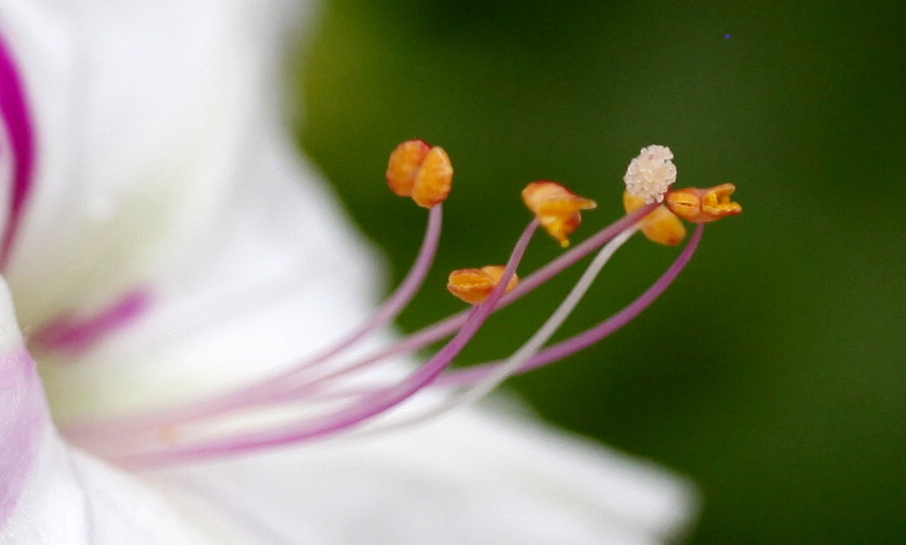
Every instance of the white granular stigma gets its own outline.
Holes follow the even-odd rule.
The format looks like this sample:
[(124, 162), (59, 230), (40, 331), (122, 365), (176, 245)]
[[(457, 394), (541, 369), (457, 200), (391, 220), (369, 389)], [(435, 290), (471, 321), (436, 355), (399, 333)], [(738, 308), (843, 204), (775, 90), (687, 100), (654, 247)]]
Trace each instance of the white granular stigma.
[(673, 154), (667, 146), (652, 145), (641, 149), (640, 155), (632, 160), (624, 177), (628, 193), (644, 199), (646, 203), (661, 202), (670, 185), (675, 182), (677, 174), (676, 166), (672, 163)]

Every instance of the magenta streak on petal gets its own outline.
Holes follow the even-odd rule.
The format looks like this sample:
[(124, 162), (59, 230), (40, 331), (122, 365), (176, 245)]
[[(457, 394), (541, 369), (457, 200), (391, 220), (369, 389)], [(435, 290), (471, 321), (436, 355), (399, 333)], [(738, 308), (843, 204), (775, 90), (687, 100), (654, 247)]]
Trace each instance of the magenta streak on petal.
[(24, 348), (0, 357), (0, 531), (4, 528), (13, 512), (31, 471), (32, 465), (49, 418), (40, 381), (36, 371), (34, 362)]
[(150, 296), (147, 290), (138, 289), (127, 294), (112, 305), (91, 316), (83, 317), (66, 314), (62, 315), (43, 326), (29, 337), (29, 345), (35, 350), (45, 354), (59, 354), (69, 356), (77, 356), (91, 349), (110, 335), (128, 325), (146, 311), (150, 304)]
[(13, 155), (13, 176), (6, 228), (0, 241), (0, 271), (5, 271), (20, 225), (26, 201), (32, 189), (35, 150), (34, 133), (24, 94), (22, 83), (9, 48), (0, 35), (0, 112), (9, 137)]

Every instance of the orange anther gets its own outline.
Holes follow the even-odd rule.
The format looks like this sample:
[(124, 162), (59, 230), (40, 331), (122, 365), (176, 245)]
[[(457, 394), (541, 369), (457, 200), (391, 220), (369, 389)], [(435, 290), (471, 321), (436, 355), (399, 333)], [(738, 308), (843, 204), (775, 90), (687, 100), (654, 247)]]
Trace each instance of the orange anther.
[[(505, 267), (501, 265), (484, 266), (480, 269), (471, 268), (453, 271), (449, 276), (447, 288), (451, 293), (465, 302), (473, 305), (483, 303), (488, 297), (501, 280)], [(505, 292), (508, 293), (518, 285), (519, 280), (515, 273), (507, 285)]]
[(581, 222), (580, 210), (596, 209), (596, 202), (577, 195), (562, 185), (552, 181), (538, 181), (530, 183), (523, 191), (522, 196), (524, 201), (527, 206), (538, 218), (540, 225), (545, 228), (552, 237), (559, 241), (562, 247), (567, 247), (569, 243), (568, 237), (577, 229)]
[(442, 148), (430, 145), (422, 140), (415, 139), (401, 143), (391, 154), (386, 175), (389, 187), (398, 195), (411, 197), (419, 206), (430, 208), (446, 199), (452, 187), (453, 169), (448, 155)]
[(730, 215), (739, 215), (742, 211), (741, 204), (731, 201), (730, 197), (736, 189), (734, 184), (726, 183), (715, 187), (706, 189), (692, 188), (685, 188), (667, 193), (667, 205), (673, 213), (682, 218), (695, 223), (702, 223), (714, 221)]
[[(658, 205), (653, 211), (645, 216), (639, 223), (640, 229), (647, 238), (657, 243), (667, 245), (677, 245), (683, 240), (686, 234), (686, 230), (680, 219), (663, 205)], [(647, 204), (644, 198), (631, 194), (624, 190), (623, 199), (624, 207), (627, 213), (631, 212)]]

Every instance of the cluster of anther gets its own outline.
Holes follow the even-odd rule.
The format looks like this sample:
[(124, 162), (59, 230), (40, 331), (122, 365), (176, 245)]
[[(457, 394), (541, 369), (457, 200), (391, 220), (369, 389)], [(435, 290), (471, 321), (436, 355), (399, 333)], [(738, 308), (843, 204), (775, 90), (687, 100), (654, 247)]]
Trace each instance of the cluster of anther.
[[(677, 245), (686, 237), (686, 230), (680, 218), (696, 223), (712, 222), (727, 216), (741, 214), (742, 207), (729, 199), (736, 187), (728, 182), (710, 189), (688, 188), (677, 190), (670, 189), (678, 174), (672, 160), (673, 154), (667, 146), (652, 145), (641, 149), (640, 155), (632, 160), (624, 177), (626, 188), (623, 195), (624, 208), (629, 213), (645, 208), (651, 210), (638, 221), (637, 227), (652, 241), (666, 245)], [(568, 238), (581, 224), (581, 211), (597, 208), (596, 202), (578, 195), (562, 185), (551, 181), (538, 181), (528, 184), (522, 193), (523, 200), (530, 211), (534, 213), (542, 227), (565, 248), (569, 246)], [(456, 296), (471, 304), (481, 303), (500, 279), (501, 266), (489, 266), (482, 269), (464, 269), (451, 274), (448, 289)], [(662, 203), (666, 198), (667, 205), (658, 205), (652, 209), (652, 203)], [(514, 288), (511, 282), (506, 291)]]
[[(531, 182), (521, 195), (534, 216), (517, 241), (506, 264), (458, 270), (449, 275), (448, 291), (473, 306), (383, 348), (362, 354), (360, 341), (391, 323), (419, 290), (430, 268), (439, 243), (443, 203), (452, 188), (453, 168), (446, 152), (419, 139), (402, 143), (391, 155), (386, 176), (391, 190), (430, 210), (422, 249), (404, 281), (368, 321), (314, 357), (293, 364), (281, 373), (244, 388), (168, 410), (119, 417), (100, 422), (86, 422), (62, 430), (75, 443), (119, 463), (132, 466), (157, 466), (222, 456), (273, 446), (325, 438), (353, 430), (364, 433), (412, 424), (483, 396), (509, 376), (555, 362), (602, 340), (640, 314), (663, 293), (690, 260), (702, 236), (704, 223), (741, 212), (741, 207), (729, 199), (735, 187), (727, 183), (711, 189), (669, 189), (677, 176), (668, 147), (647, 146), (626, 170), (624, 204), (628, 214), (519, 281), (516, 271), (537, 228), (542, 226), (564, 249), (581, 222), (581, 211), (593, 209), (597, 204), (552, 181)], [(693, 236), (671, 266), (636, 300), (591, 328), (550, 346), (548, 341), (575, 308), (609, 259), (639, 229), (651, 240), (672, 246), (682, 241), (687, 233), (680, 218), (699, 224)], [(507, 358), (458, 369), (450, 366), (494, 311), (512, 303), (595, 251), (596, 255), (565, 299), (533, 336)], [(425, 363), (402, 375), (392, 360), (449, 337), (449, 341)], [(417, 393), (439, 386), (448, 394), (428, 397), (429, 405), (420, 404), (414, 412), (402, 406)]]

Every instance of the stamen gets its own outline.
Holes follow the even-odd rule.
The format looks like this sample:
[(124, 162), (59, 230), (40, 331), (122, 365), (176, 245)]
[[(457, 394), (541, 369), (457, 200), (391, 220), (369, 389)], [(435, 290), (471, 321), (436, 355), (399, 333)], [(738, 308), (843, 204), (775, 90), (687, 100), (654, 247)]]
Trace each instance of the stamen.
[[(624, 201), (628, 214), (519, 282), (515, 272), (533, 235), (541, 225), (564, 246), (581, 221), (580, 213), (597, 205), (554, 182), (533, 182), (522, 192), (525, 203), (537, 215), (518, 239), (507, 265), (455, 271), (450, 276), (450, 291), (475, 306), (415, 333), (392, 346), (353, 361), (339, 362), (339, 356), (356, 345), (362, 338), (392, 321), (420, 288), (435, 255), (440, 234), (442, 207), (437, 205), (448, 196), (453, 172), (445, 152), (418, 139), (401, 144), (390, 157), (387, 175), (389, 186), (400, 195), (411, 196), (419, 205), (430, 208), (428, 226), (419, 256), (403, 283), (370, 320), (325, 351), (255, 385), (163, 412), (127, 416), (66, 428), (65, 433), (77, 443), (119, 463), (135, 467), (148, 467), (239, 453), (266, 447), (324, 438), (355, 427), (365, 434), (413, 424), (484, 396), (511, 375), (556, 361), (594, 344), (633, 319), (662, 294), (690, 260), (703, 234), (701, 224), (674, 264), (645, 293), (621, 311), (584, 332), (542, 349), (571, 313), (612, 255), (638, 230), (660, 243), (678, 244), (686, 231), (676, 216), (658, 203), (676, 175), (668, 147), (650, 146), (629, 167)], [(598, 248), (602, 249), (563, 302), (538, 331), (507, 359), (452, 372), (450, 365), (493, 312), (519, 299)], [(681, 190), (668, 193), (668, 205), (682, 209), (684, 216), (700, 223), (742, 211), (739, 205), (728, 200), (734, 186), (727, 184), (708, 190)], [(412, 351), (454, 335), (428, 362), (394, 381), (375, 384), (369, 370), (391, 356)], [(377, 420), (428, 386), (459, 386), (467, 389), (429, 409), (401, 420)], [(653, 180), (659, 179), (661, 193), (655, 195)], [(649, 203), (638, 190), (653, 192)]]
[(689, 221), (697, 223), (712, 222), (727, 216), (737, 215), (742, 212), (741, 204), (731, 201), (730, 197), (735, 191), (735, 185), (726, 183), (709, 189), (685, 188), (667, 193), (667, 205), (673, 213)]
[[(704, 225), (699, 224), (688, 244), (670, 267), (653, 285), (634, 301), (609, 318), (583, 332), (543, 350), (523, 365), (517, 372), (522, 373), (556, 362), (601, 341), (634, 319), (663, 294), (691, 260), (702, 238)], [(504, 362), (494, 361), (464, 369), (449, 371), (437, 379), (436, 386), (460, 386), (475, 383), (484, 379)]]
[[(418, 415), (369, 429), (367, 433), (382, 432), (423, 422), (454, 409), (477, 401), (491, 392), (512, 375), (522, 370), (551, 338), (571, 314), (593, 283), (603, 268), (620, 247), (636, 232), (637, 227), (632, 227), (622, 232), (602, 248), (564, 300), (536, 333), (506, 360), (491, 367), (486, 367), (481, 376), (474, 374), (476, 378), (469, 389), (437, 406)], [(449, 385), (452, 383), (446, 378), (450, 372), (455, 376), (460, 372), (454, 370), (446, 372), (438, 378), (437, 384)]]
[[(314, 393), (311, 382), (337, 378), (353, 372), (358, 372), (398, 355), (412, 353), (456, 333), (466, 321), (470, 312), (466, 310), (449, 317), (415, 332), (393, 345), (355, 363), (340, 366), (340, 371), (295, 385), (292, 392), (287, 391), (287, 395), (300, 397)], [(494, 307), (496, 311), (508, 306), (548, 281), (624, 231), (630, 228), (643, 217), (646, 212), (650, 212), (656, 205), (645, 205), (645, 208), (623, 217), (524, 279)]]
[[(468, 311), (462, 311), (439, 322), (415, 332), (399, 342), (355, 363), (340, 366), (340, 371), (300, 382), (300, 378), (315, 364), (326, 363), (347, 348), (349, 339), (365, 336), (354, 333), (313, 360), (309, 360), (257, 384), (198, 402), (164, 411), (117, 417), (104, 420), (67, 426), (63, 431), (69, 440), (89, 450), (102, 453), (113, 436), (119, 445), (125, 444), (125, 438), (148, 433), (156, 434), (156, 430), (211, 418), (233, 411), (244, 410), (257, 406), (278, 404), (315, 393), (322, 386), (311, 383), (366, 369), (395, 356), (414, 352), (450, 336), (460, 329), (468, 317)], [(640, 209), (621, 218), (522, 280), (519, 285), (495, 306), (495, 311), (509, 305), (536, 289), (600, 247), (637, 222), (657, 205), (646, 205)], [(417, 290), (416, 282), (409, 282), (414, 276), (423, 277), (429, 264), (426, 254), (436, 246), (440, 225), (440, 207), (432, 211), (431, 221), (417, 264), (413, 266), (406, 280), (388, 302), (399, 299), (399, 304), (404, 305), (403, 298), (396, 295), (408, 291), (403, 285)], [(387, 312), (383, 321), (392, 319), (396, 314)], [(374, 330), (379, 324), (365, 325), (369, 331)]]
[[(648, 239), (660, 244), (673, 246), (678, 244), (685, 238), (686, 230), (680, 219), (663, 205), (658, 205), (654, 210), (642, 219), (639, 225), (643, 233)], [(645, 200), (625, 190), (623, 197), (624, 208), (627, 212), (631, 212), (645, 205)]]
[[(497, 265), (483, 267), (479, 269), (472, 268), (453, 271), (449, 276), (447, 288), (452, 294), (465, 302), (473, 305), (485, 302), (493, 290), (501, 280), (505, 266)], [(506, 288), (505, 294), (510, 292), (519, 284), (518, 275), (513, 275)]]
[(430, 209), (428, 223), (420, 252), (402, 283), (372, 317), (351, 333), (321, 353), (265, 380), (248, 387), (172, 409), (109, 419), (104, 421), (70, 425), (63, 430), (68, 439), (75, 444), (89, 448), (108, 435), (140, 432), (175, 426), (192, 421), (197, 421), (260, 404), (272, 404), (281, 400), (281, 395), (294, 391), (289, 385), (301, 374), (326, 363), (347, 350), (354, 347), (355, 343), (385, 326), (397, 317), (420, 289), (432, 265), (439, 243), (443, 215), (442, 206), (438, 205)]
[(538, 221), (533, 221), (528, 225), (516, 245), (503, 273), (501, 281), (495, 288), (485, 303), (474, 307), (457, 335), (424, 365), (420, 367), (406, 379), (390, 387), (378, 389), (333, 414), (274, 430), (255, 431), (192, 445), (178, 445), (156, 451), (113, 457), (117, 463), (130, 467), (148, 467), (238, 453), (270, 446), (276, 446), (318, 438), (358, 425), (398, 405), (435, 380), (451, 363), (477, 332), (493, 311), (496, 304), (503, 295), (507, 284), (518, 266), (530, 241), (538, 226)]
[[(354, 331), (321, 353), (287, 370), (251, 386), (167, 410), (119, 417), (100, 422), (70, 425), (63, 431), (69, 440), (86, 448), (97, 447), (111, 435), (136, 434), (162, 428), (171, 429), (178, 425), (210, 418), (225, 413), (259, 405), (270, 405), (281, 402), (294, 389), (288, 386), (298, 375), (325, 363), (355, 345), (358, 341), (392, 321), (408, 304), (421, 287), (435, 257), (439, 242), (442, 224), (442, 207), (439, 202), (430, 207), (428, 224), (419, 254), (403, 282), (371, 318)], [(391, 155), (388, 182), (391, 177), (391, 169), (398, 173), (393, 178), (398, 182), (406, 177), (399, 172), (407, 173), (412, 180), (419, 178), (426, 181), (430, 176), (418, 175), (426, 158), (432, 153), (450, 162), (442, 148), (432, 148), (422, 140), (403, 142)], [(445, 197), (449, 194), (452, 178), (452, 166), (445, 178)], [(391, 187), (398, 194), (410, 195), (413, 183), (408, 193)], [(436, 188), (437, 184), (428, 183), (428, 187)]]
[(434, 147), (422, 140), (409, 140), (399, 145), (391, 154), (386, 175), (389, 186), (397, 195), (411, 197), (419, 206), (430, 208), (446, 199), (451, 191), (453, 174), (452, 164), (446, 152), (440, 147)]

